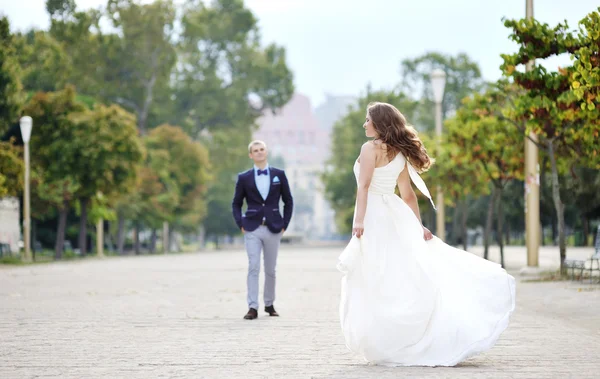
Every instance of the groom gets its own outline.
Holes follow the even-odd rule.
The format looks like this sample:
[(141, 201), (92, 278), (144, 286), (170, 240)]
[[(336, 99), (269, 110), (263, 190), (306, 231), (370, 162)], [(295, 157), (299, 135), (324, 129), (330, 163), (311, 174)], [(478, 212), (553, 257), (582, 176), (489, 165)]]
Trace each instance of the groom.
[[(249, 264), (247, 280), (247, 301), (250, 308), (243, 319), (252, 320), (258, 318), (258, 295), (261, 249), (264, 253), (264, 262), (265, 276), (264, 295), (265, 311), (271, 316), (279, 316), (274, 307), (273, 303), (275, 299), (275, 270), (279, 246), (282, 234), (287, 228), (291, 219), (293, 208), (293, 201), (287, 178), (284, 171), (267, 165), (267, 147), (264, 142), (256, 140), (248, 145), (249, 156), (254, 162), (253, 168), (238, 175), (232, 206), (233, 217), (243, 233)], [(283, 219), (280, 213), (279, 206), (280, 197), (283, 201)], [(247, 211), (242, 215), (243, 200), (246, 199)]]

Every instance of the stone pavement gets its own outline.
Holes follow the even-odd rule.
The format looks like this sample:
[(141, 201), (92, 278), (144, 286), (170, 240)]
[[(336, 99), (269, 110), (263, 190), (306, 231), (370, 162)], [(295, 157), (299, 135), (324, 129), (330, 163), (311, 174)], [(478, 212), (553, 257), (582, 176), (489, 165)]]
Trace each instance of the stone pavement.
[[(245, 281), (247, 258), (241, 250), (176, 255), (112, 258), (19, 267), (0, 267), (0, 378), (340, 378), (596, 378), (600, 377), (600, 286), (576, 282), (520, 282), (517, 289), (518, 304), (510, 326), (493, 349), (452, 368), (388, 368), (368, 365), (345, 349), (339, 325), (338, 308), (340, 276), (334, 267), (341, 247), (313, 248), (283, 247), (279, 256), (277, 309), (283, 317), (270, 319), (261, 312), (258, 320), (245, 321)], [(520, 262), (512, 255), (524, 255), (524, 248), (512, 248), (510, 262)]]

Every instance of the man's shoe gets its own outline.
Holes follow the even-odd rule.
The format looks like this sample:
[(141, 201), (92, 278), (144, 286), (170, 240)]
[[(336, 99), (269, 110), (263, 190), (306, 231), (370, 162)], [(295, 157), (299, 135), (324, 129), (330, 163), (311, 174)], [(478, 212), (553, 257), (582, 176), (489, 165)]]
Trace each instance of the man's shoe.
[(265, 312), (266, 312), (270, 315), (268, 316), (278, 317), (279, 315), (275, 310), (274, 306), (272, 305), (270, 306), (266, 306), (265, 308)]
[(250, 308), (246, 315), (245, 314), (244, 319), (248, 320), (252, 320), (257, 318), (258, 317), (258, 313), (256, 309), (252, 308)]

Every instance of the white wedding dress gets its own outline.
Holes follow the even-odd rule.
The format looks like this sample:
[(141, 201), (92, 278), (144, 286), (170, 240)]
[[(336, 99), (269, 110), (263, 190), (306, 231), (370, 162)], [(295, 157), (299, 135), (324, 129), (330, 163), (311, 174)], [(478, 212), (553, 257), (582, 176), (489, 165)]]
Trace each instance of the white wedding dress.
[[(510, 316), (515, 307), (515, 280), (499, 265), (448, 245), (435, 237), (429, 241), (424, 240), (422, 226), (410, 207), (394, 191), (399, 174), (406, 167), (414, 184), (431, 200), (427, 187), (414, 169), (400, 153), (388, 165), (375, 169), (369, 189), (363, 236), (359, 239), (354, 236), (340, 256), (337, 267), (343, 273), (340, 308), (341, 324), (347, 347), (370, 363), (393, 366), (452, 366), (476, 354), (491, 348), (508, 325)], [(354, 172), (358, 181), (359, 164), (355, 162)]]

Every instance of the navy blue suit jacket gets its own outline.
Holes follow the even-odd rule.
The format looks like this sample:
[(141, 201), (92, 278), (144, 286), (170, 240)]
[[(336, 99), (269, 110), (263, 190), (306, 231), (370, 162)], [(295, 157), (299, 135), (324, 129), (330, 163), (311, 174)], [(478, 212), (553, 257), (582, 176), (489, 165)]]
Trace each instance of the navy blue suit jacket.
[[(232, 203), (232, 211), (236, 224), (241, 228), (243, 227), (245, 231), (252, 231), (257, 229), (265, 218), (265, 224), (272, 233), (280, 233), (283, 229), (287, 229), (290, 222), (293, 210), (293, 200), (288, 181), (284, 171), (273, 167), (269, 167), (270, 173), (270, 188), (267, 198), (263, 199), (256, 185), (254, 169), (251, 169), (238, 175), (234, 197)], [(282, 198), (284, 205), (282, 218), (279, 208), (279, 202)], [(245, 214), (242, 214), (242, 208), (244, 199), (246, 200), (247, 208)], [(274, 181), (275, 177), (279, 177), (279, 182)]]

